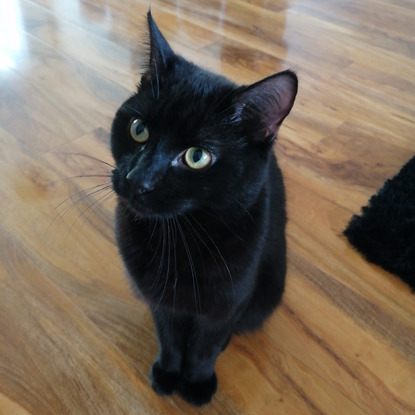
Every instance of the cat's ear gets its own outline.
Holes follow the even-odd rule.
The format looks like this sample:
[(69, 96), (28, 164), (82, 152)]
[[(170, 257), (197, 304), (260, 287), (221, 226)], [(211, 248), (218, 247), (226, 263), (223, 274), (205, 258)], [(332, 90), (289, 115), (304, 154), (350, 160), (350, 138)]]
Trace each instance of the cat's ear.
[(175, 55), (170, 46), (162, 34), (154, 21), (152, 17), (151, 11), (149, 10), (147, 15), (148, 21), (149, 34), (150, 46), (149, 67), (149, 71), (151, 75), (157, 75), (157, 71), (158, 72), (166, 68), (167, 60), (171, 57)]
[(266, 78), (245, 88), (238, 92), (234, 101), (236, 110), (234, 115), (234, 119), (239, 122), (243, 122), (248, 129), (251, 127), (254, 131), (253, 137), (256, 141), (269, 143), (276, 138), (280, 126), (292, 108), (297, 93), (298, 85), (297, 77), (294, 72), (286, 70)]

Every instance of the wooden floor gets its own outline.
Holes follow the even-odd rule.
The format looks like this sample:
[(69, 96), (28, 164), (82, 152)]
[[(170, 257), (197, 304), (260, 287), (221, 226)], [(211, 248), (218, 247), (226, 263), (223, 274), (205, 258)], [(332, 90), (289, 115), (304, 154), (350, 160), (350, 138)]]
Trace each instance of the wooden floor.
[(108, 186), (111, 167), (95, 159), (112, 163), (108, 145), (110, 124), (117, 107), (134, 89), (142, 61), (140, 42), (145, 36), (145, 16), (150, 0), (1, 0), (0, 5), (0, 415), (115, 414), (346, 414), (415, 414), (415, 296), (401, 281), (359, 257), (341, 234), (349, 219), (415, 153), (415, 0), (248, 0), (151, 0), (152, 14), (175, 50), (203, 66), (241, 83), (252, 82), (282, 69), (293, 68), (300, 78), (300, 90), (294, 109), (281, 130), (276, 150), (285, 178), (288, 197), (289, 266), (287, 288), (283, 304), (258, 334), (235, 338), (216, 364), (220, 387), (211, 404), (201, 410), (192, 409), (178, 397), (159, 398), (151, 389), (147, 375), (158, 348), (149, 311), (131, 293), (114, 243), (112, 219), (115, 197)]

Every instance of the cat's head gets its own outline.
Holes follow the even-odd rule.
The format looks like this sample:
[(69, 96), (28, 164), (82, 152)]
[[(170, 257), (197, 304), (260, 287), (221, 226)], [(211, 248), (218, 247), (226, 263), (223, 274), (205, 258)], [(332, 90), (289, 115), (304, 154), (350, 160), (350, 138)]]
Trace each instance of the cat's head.
[(112, 179), (115, 192), (141, 217), (169, 218), (192, 211), (203, 210), (217, 213), (248, 208), (256, 199), (263, 186), (266, 175), (273, 142), (281, 124), (292, 108), (297, 91), (297, 77), (293, 72), (287, 71), (273, 75), (249, 86), (238, 86), (224, 78), (204, 70), (175, 54), (155, 24), (149, 11), (148, 18), (150, 41), (149, 64), (141, 79), (137, 92), (122, 105), (116, 115), (112, 125), (111, 148), (116, 164)]

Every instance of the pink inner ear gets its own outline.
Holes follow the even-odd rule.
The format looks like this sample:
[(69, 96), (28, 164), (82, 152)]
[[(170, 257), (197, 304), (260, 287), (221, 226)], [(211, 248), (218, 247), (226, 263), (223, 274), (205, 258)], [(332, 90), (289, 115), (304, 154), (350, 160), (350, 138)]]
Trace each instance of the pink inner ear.
[(292, 71), (285, 71), (269, 77), (250, 86), (242, 92), (238, 98), (239, 104), (237, 107), (239, 112), (237, 116), (242, 118), (245, 106), (251, 117), (254, 113), (256, 117), (264, 127), (264, 136), (271, 139), (275, 137), (281, 124), (292, 108), (297, 92), (297, 77)]
[(263, 87), (264, 89), (268, 90), (267, 94), (273, 95), (267, 100), (270, 105), (269, 109), (265, 109), (264, 115), (268, 119), (268, 125), (275, 134), (282, 122), (289, 113), (293, 105), (297, 91), (297, 80), (290, 73), (282, 73), (282, 74), (270, 79), (265, 80)]

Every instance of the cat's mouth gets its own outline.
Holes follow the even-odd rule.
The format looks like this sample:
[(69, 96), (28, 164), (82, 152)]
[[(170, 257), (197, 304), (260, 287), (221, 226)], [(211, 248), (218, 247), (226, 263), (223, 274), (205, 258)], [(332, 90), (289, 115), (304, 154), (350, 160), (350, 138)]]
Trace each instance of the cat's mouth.
[(165, 204), (146, 203), (145, 201), (140, 198), (131, 198), (133, 197), (126, 198), (122, 196), (118, 195), (121, 202), (124, 206), (132, 212), (135, 216), (139, 218), (152, 219), (170, 219), (179, 216), (176, 210), (172, 210), (168, 208), (167, 203)]
[(162, 192), (158, 189), (152, 189), (151, 191), (143, 192), (132, 192), (132, 191), (126, 180), (122, 180), (121, 173), (116, 168), (112, 173), (112, 186), (114, 191), (125, 208), (129, 210), (138, 217), (156, 219), (167, 219), (177, 216), (177, 208), (172, 209), (173, 201), (169, 198), (163, 198)]
[(138, 197), (133, 197), (133, 196), (126, 180), (123, 180), (121, 173), (117, 168), (112, 171), (112, 178), (111, 176), (113, 190), (117, 195), (119, 199), (122, 203), (124, 207), (132, 211), (136, 215), (143, 217), (148, 217), (154, 215), (154, 212), (144, 203), (140, 201)]
[(113, 170), (111, 179), (113, 189), (125, 208), (129, 210), (136, 216), (140, 218), (153, 219), (171, 219), (182, 215), (191, 210), (191, 202), (180, 197), (169, 188), (157, 187), (147, 191), (133, 191), (126, 179), (118, 169)]
[(130, 195), (123, 195), (122, 193), (118, 192), (114, 189), (117, 195), (119, 200), (123, 207), (129, 210), (136, 216), (142, 218), (165, 218), (169, 216), (168, 212), (164, 212), (157, 210), (150, 206), (152, 203), (146, 203), (142, 197), (134, 197)]

